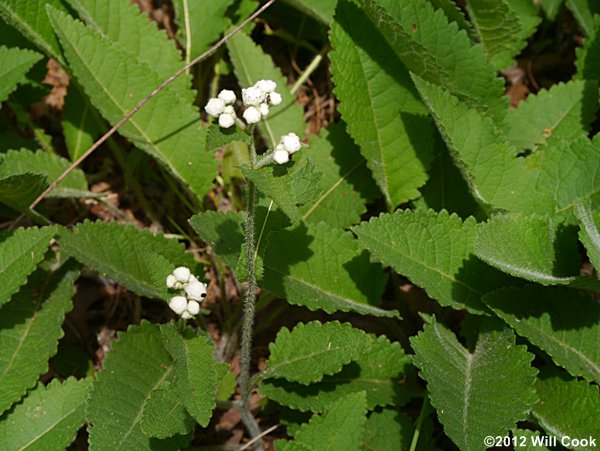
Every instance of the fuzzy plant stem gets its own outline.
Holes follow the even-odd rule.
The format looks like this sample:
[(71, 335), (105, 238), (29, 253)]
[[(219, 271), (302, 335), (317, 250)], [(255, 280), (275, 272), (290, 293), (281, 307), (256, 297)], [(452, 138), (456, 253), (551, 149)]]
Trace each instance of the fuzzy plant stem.
[[(255, 185), (248, 180), (248, 197), (245, 222), (245, 237), (247, 265), (247, 287), (243, 303), (241, 351), (241, 363), (240, 386), (242, 399), (241, 412), (241, 417), (250, 435), (254, 438), (260, 435), (260, 429), (249, 408), (252, 387), (250, 375), (252, 340), (255, 313), (256, 295), (255, 250)], [(250, 161), (254, 168), (257, 157), (254, 142), (254, 130), (251, 129)], [(256, 449), (262, 449), (259, 443)]]

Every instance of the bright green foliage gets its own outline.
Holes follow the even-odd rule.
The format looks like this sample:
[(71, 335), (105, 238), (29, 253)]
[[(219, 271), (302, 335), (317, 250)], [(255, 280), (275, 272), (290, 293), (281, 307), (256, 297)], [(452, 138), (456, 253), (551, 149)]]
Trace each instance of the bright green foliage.
[(212, 416), (212, 411), (216, 404), (215, 399), (217, 388), (217, 379), (218, 373), (213, 356), (214, 347), (205, 336), (199, 336), (185, 340), (172, 326), (162, 326), (161, 330), (165, 347), (173, 359), (174, 365), (173, 371), (174, 379), (173, 386), (179, 398), (187, 410), (201, 426), (207, 426)]
[(46, 388), (42, 383), (29, 393), (22, 403), (18, 405), (4, 416), (0, 422), (0, 439), (3, 449), (34, 450), (44, 451), (54, 449), (67, 449), (68, 445), (73, 441), (78, 430), (84, 425), (85, 413), (85, 402), (87, 398), (91, 380), (86, 378), (79, 381), (69, 377), (63, 384), (55, 378)]
[[(559, 438), (567, 436), (571, 438), (597, 438), (600, 433), (600, 427), (598, 421), (600, 417), (600, 394), (597, 385), (592, 385), (569, 377), (563, 373), (557, 372), (552, 368), (547, 371), (543, 371), (535, 386), (540, 400), (532, 409), (533, 416), (545, 431)], [(593, 447), (587, 448), (577, 448), (569, 447), (573, 449), (593, 449)]]
[(44, 191), (48, 184), (45, 176), (41, 174), (26, 173), (0, 178), (0, 203), (4, 204), (17, 211), (25, 212), (29, 212), (28, 206)]
[[(94, 105), (111, 124), (115, 124), (144, 97), (163, 81), (139, 55), (133, 55), (116, 42), (111, 42), (89, 28), (56, 11), (51, 11), (50, 15), (73, 73)], [(211, 188), (217, 164), (210, 154), (203, 151), (207, 130), (200, 125), (198, 111), (190, 102), (192, 95), (188, 93), (184, 98), (178, 86), (166, 88), (158, 94), (119, 129), (121, 133), (146, 151), (164, 165), (189, 187), (199, 197)]]
[(465, 30), (470, 37), (475, 37), (475, 32), (470, 22), (467, 21), (463, 12), (457, 5), (453, 0), (429, 0), (429, 1), (435, 10), (441, 9), (447, 17), (449, 22), (455, 22), (461, 30)]
[(350, 133), (358, 144), (367, 163), (390, 208), (419, 196), (418, 190), (427, 180), (426, 170), (431, 158), (432, 144), (429, 119), (405, 67), (385, 42), (373, 37), (378, 35), (377, 29), (353, 4), (343, 1), (337, 7), (336, 20), (332, 28), (331, 43), (334, 51), (330, 54), (336, 96), (341, 100), (340, 110)]
[(508, 130), (507, 139), (519, 150), (527, 150), (531, 151), (542, 150), (556, 141), (571, 141), (586, 136), (591, 122), (595, 116), (595, 112), (598, 106), (597, 83), (588, 81), (572, 81), (554, 85), (548, 90), (542, 90), (535, 95), (531, 94), (515, 108), (508, 110), (507, 116)]
[(378, 406), (395, 405), (404, 405), (416, 390), (408, 385), (405, 379), (413, 367), (410, 362), (410, 357), (406, 355), (398, 343), (391, 343), (384, 336), (372, 340), (368, 349), (343, 368), (339, 373), (329, 376), (325, 376), (321, 382), (309, 385), (290, 382), (280, 379), (269, 379), (261, 383), (260, 392), (265, 396), (283, 405), (302, 411), (323, 412), (339, 399), (347, 395), (363, 391), (367, 392), (367, 409), (372, 410)]
[[(44, 175), (49, 183), (59, 177), (70, 165), (69, 161), (56, 155), (41, 151), (33, 152), (27, 149), (22, 149), (18, 151), (10, 151), (0, 155), (0, 178), (6, 177), (11, 175), (32, 173)], [(57, 187), (48, 195), (52, 197), (75, 197), (83, 195), (87, 190), (88, 186), (84, 173), (80, 169), (76, 169), (57, 185)]]
[(0, 412), (4, 411), (13, 403), (17, 401), (25, 394), (26, 390), (34, 386), (40, 374), (44, 373), (48, 367), (48, 359), (56, 353), (59, 338), (63, 336), (62, 325), (66, 314), (72, 307), (72, 297), (74, 293), (74, 283), (80, 273), (71, 265), (66, 265), (53, 274), (40, 269), (31, 276), (28, 284), (7, 304), (0, 309)]
[(304, 221), (316, 223), (323, 221), (338, 229), (360, 222), (360, 216), (366, 212), (365, 200), (371, 196), (373, 192), (379, 192), (373, 182), (365, 160), (342, 125), (336, 124), (321, 132), (320, 136), (312, 139), (309, 147), (298, 154), (299, 159), (309, 159), (314, 162), (317, 171), (322, 174), (317, 183), (319, 194), (309, 203), (299, 208), (299, 213)]
[(43, 258), (50, 244), (50, 241), (54, 236), (56, 232), (56, 227), (45, 227), (39, 228), (31, 227), (26, 229), (20, 228), (9, 234), (0, 234), (0, 305), (5, 304), (16, 291), (26, 282), (27, 278), (35, 269), (37, 265)]
[(581, 376), (590, 381), (600, 382), (600, 349), (598, 345), (598, 337), (600, 333), (600, 305), (589, 296), (585, 296), (572, 289), (558, 287), (546, 288), (532, 285), (524, 288), (505, 288), (487, 295), (482, 299), (496, 314), (514, 328), (516, 332), (547, 353), (558, 364), (575, 376)]
[(329, 313), (337, 311), (350, 311), (378, 316), (395, 316), (396, 312), (382, 310), (378, 306), (386, 278), (380, 265), (371, 263), (366, 252), (359, 250), (357, 242), (348, 233), (335, 230), (324, 224), (312, 225), (300, 224), (294, 228), (271, 233), (268, 238), (268, 243), (264, 258), (264, 267), (265, 271), (261, 286), (293, 304), (305, 306), (312, 310), (321, 309)]
[(321, 381), (323, 376), (334, 374), (340, 371), (342, 366), (354, 360), (368, 348), (372, 340), (366, 333), (359, 329), (353, 328), (349, 323), (329, 322), (324, 324), (315, 321), (306, 324), (300, 323), (290, 332), (286, 327), (280, 329), (274, 342), (269, 345), (270, 356), (266, 364), (267, 366), (263, 374), (268, 377), (284, 378), (291, 381), (307, 384)]
[(490, 268), (474, 256), (473, 250), (477, 227), (475, 220), (470, 218), (463, 222), (458, 216), (443, 211), (439, 213), (430, 210), (400, 211), (391, 214), (383, 214), (354, 228), (361, 244), (386, 265), (391, 266), (400, 274), (406, 276), (415, 284), (425, 289), (430, 297), (436, 300), (442, 305), (460, 309), (465, 308), (474, 313), (482, 313), (486, 311), (480, 300), (483, 294), (505, 284), (509, 278)]
[(370, 414), (366, 423), (365, 434), (363, 440), (363, 450), (391, 451), (406, 450), (410, 448), (413, 432), (413, 421), (410, 417), (403, 413), (392, 409), (384, 409), (380, 411), (375, 411)]
[(290, 0), (289, 3), (301, 11), (326, 24), (330, 24), (333, 20), (334, 14), (338, 0)]
[(80, 87), (72, 80), (62, 113), (63, 120), (62, 124), (65, 141), (70, 158), (74, 161), (93, 145), (95, 139), (101, 132), (101, 124), (98, 123), (99, 117), (83, 93)]
[(450, 23), (441, 9), (434, 11), (432, 5), (426, 0), (409, 0), (400, 2), (395, 0), (360, 0), (365, 12), (408, 69), (415, 74), (428, 81), (439, 85), (471, 106), (482, 112), (488, 112), (494, 117), (503, 119), (506, 102), (502, 99), (503, 89), (503, 81), (496, 76), (495, 69), (487, 60), (482, 46), (474, 46), (467, 35), (460, 31), (456, 23)]
[(549, 20), (554, 22), (559, 11), (565, 0), (541, 0), (540, 6), (545, 15)]
[(143, 432), (149, 437), (155, 437), (161, 439), (169, 438), (177, 434), (187, 434), (193, 431), (195, 425), (195, 421), (187, 412), (180, 398), (170, 382), (164, 381), (159, 387), (151, 392), (148, 399), (144, 405), (140, 426)]
[(131, 225), (124, 225), (114, 222), (109, 223), (84, 221), (68, 232), (61, 232), (59, 239), (63, 251), (95, 270), (120, 283), (125, 287), (142, 296), (166, 299), (168, 295), (165, 283), (166, 277), (178, 266), (194, 267), (194, 261), (191, 254), (186, 254), (182, 245), (176, 241), (167, 239), (160, 235), (154, 235), (146, 229), (139, 229)]
[(140, 426), (144, 406), (153, 391), (160, 387), (162, 383), (172, 377), (173, 363), (163, 345), (159, 326), (143, 321), (140, 326), (130, 326), (127, 331), (119, 334), (118, 340), (113, 343), (112, 348), (104, 361), (104, 369), (97, 373), (97, 377), (93, 385), (88, 405), (87, 416), (93, 425), (89, 430), (89, 440), (90, 450), (119, 449), (137, 450), (146, 449), (173, 449), (173, 444), (168, 441), (151, 440), (143, 432)]
[(294, 435), (293, 442), (276, 441), (276, 451), (284, 451), (309, 449), (313, 451), (330, 450), (349, 450), (360, 449), (366, 422), (366, 392), (358, 392), (339, 399), (322, 415), (316, 414), (312, 417), (309, 423), (303, 425)]
[(570, 283), (579, 271), (580, 259), (576, 242), (571, 235), (566, 235), (564, 228), (555, 224), (551, 219), (538, 216), (522, 216), (498, 215), (479, 226), (475, 243), (475, 254), (485, 262), (509, 274), (546, 285)]
[(250, 165), (247, 146), (250, 144), (251, 138), (249, 134), (242, 130), (236, 127), (232, 127), (227, 129), (219, 127), (218, 124), (211, 124), (207, 128), (206, 146), (207, 150), (213, 150), (231, 143), (235, 141), (246, 144), (245, 151), (245, 159), (244, 164)]
[(582, 47), (576, 49), (576, 56), (575, 64), (578, 71), (574, 78), (589, 80), (600, 80), (600, 62), (596, 56), (600, 48), (600, 16), (597, 15), (594, 20), (594, 28), (592, 34), (585, 39)]
[(18, 30), (29, 40), (33, 43), (49, 57), (57, 59), (61, 64), (64, 63), (59, 47), (58, 41), (55, 36), (53, 31), (52, 26), (46, 13), (46, 5), (50, 5), (53, 7), (62, 11), (67, 11), (60, 0), (46, 0), (42, 2), (38, 0), (0, 0), (0, 15), (5, 22)]
[(598, 224), (600, 224), (600, 214), (592, 212), (589, 203), (577, 202), (576, 204), (575, 213), (580, 224), (579, 238), (585, 247), (590, 261), (599, 272), (600, 270), (600, 233), (598, 229)]
[(474, 352), (470, 352), (461, 345), (451, 331), (432, 318), (419, 335), (410, 339), (415, 352), (414, 363), (420, 368), (422, 377), (426, 380), (430, 399), (447, 434), (461, 450), (480, 450), (485, 436), (505, 435), (520, 420), (524, 420), (526, 412), (537, 400), (533, 386), (537, 370), (530, 365), (534, 355), (527, 352), (525, 346), (515, 345), (515, 337), (511, 329), (493, 330), (481, 330)]
[(594, 14), (600, 14), (600, 8), (595, 0), (566, 0), (566, 4), (573, 14), (573, 15), (586, 36), (590, 37), (594, 35)]
[(191, 60), (198, 56), (210, 47), (210, 44), (215, 41), (229, 25), (229, 20), (224, 14), (235, 0), (225, 0), (204, 2), (195, 0), (174, 0), (173, 4), (176, 13), (175, 17), (175, 21), (178, 26), (178, 39), (188, 58)]
[[(25, 75), (34, 64), (41, 59), (41, 55), (30, 50), (15, 48), (8, 48), (4, 46), (0, 46), (0, 61), (2, 61), (2, 65), (0, 68), (0, 102), (5, 101), (15, 88), (16, 89), (17, 85), (23, 81)], [(2, 3), (0, 3), (0, 12), (2, 9)]]
[(239, 84), (243, 88), (251, 86), (261, 79), (270, 79), (277, 83), (277, 90), (282, 96), (282, 104), (272, 107), (269, 116), (257, 124), (266, 143), (272, 148), (277, 144), (282, 136), (291, 132), (295, 133), (299, 136), (303, 135), (306, 127), (303, 117), (303, 111), (301, 107), (295, 104), (295, 96), (290, 93), (285, 79), (274, 65), (269, 55), (264, 54), (261, 48), (255, 44), (249, 36), (243, 33), (239, 33), (227, 41), (227, 46)]
[(202, 240), (211, 246), (213, 251), (231, 268), (235, 268), (239, 258), (241, 247), (244, 241), (243, 226), (243, 214), (239, 213), (214, 211), (206, 211), (197, 214), (188, 220), (190, 224)]

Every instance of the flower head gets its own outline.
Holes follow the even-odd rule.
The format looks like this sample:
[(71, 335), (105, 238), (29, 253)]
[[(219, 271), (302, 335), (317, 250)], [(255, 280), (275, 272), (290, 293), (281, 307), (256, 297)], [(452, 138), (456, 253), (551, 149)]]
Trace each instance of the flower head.
[(221, 90), (219, 94), (218, 95), (218, 99), (219, 99), (223, 100), (226, 105), (232, 105), (236, 100), (236, 96), (234, 92), (230, 90)]
[(200, 312), (200, 303), (207, 295), (206, 285), (198, 280), (187, 267), (177, 267), (166, 279), (166, 284), (169, 289), (184, 290), (181, 294), (172, 297), (169, 303), (169, 307), (178, 315), (184, 319), (189, 319)]
[(205, 107), (205, 111), (211, 116), (216, 118), (224, 111), (225, 107), (225, 103), (222, 99), (216, 98), (211, 98), (208, 102)]
[(242, 90), (242, 96), (243, 102), (245, 106), (257, 106), (265, 101), (266, 97), (266, 93), (261, 88), (256, 85)]
[(255, 83), (255, 87), (257, 87), (267, 94), (274, 92), (277, 87), (277, 85), (274, 81), (270, 80), (259, 80), (259, 81)]
[(247, 123), (250, 124), (254, 124), (259, 122), (262, 116), (260, 110), (254, 106), (250, 106), (244, 111), (243, 116)]
[(301, 147), (301, 143), (299, 137), (294, 133), (290, 133), (281, 137), (281, 144), (284, 149), (291, 154), (297, 152)]
[(279, 164), (284, 164), (288, 162), (289, 160), (289, 153), (285, 150), (279, 146), (277, 146), (274, 151), (272, 157), (275, 162)]

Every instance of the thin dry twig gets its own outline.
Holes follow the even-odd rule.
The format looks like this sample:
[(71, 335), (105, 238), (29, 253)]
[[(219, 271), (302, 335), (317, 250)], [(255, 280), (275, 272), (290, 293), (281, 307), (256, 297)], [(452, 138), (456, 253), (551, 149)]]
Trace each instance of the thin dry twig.
[(249, 23), (257, 17), (274, 3), (277, 0), (269, 0), (239, 25), (226, 35), (209, 49), (181, 68), (144, 98), (134, 107), (115, 125), (99, 139), (74, 162), (55, 180), (49, 185), (47, 189), (34, 200), (29, 207), (31, 211), (72, 171), (76, 168), (92, 153), (111, 136), (150, 100), (182, 74), (194, 65), (206, 58)]
[(242, 451), (247, 449), (263, 437), (267, 435), (276, 429), (281, 425), (278, 424), (271, 427), (264, 431), (259, 435), (255, 437), (239, 449), (239, 451)]

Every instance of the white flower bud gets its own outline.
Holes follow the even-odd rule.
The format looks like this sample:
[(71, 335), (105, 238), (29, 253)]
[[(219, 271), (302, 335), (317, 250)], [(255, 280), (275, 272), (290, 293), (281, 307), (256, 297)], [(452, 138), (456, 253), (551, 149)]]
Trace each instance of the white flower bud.
[(272, 158), (276, 163), (280, 164), (284, 164), (288, 162), (289, 160), (289, 153), (285, 150), (276, 148), (272, 154)]
[(189, 301), (187, 305), (187, 312), (188, 312), (192, 315), (197, 315), (200, 311), (200, 305), (198, 302), (191, 300), (193, 301)]
[(221, 90), (217, 97), (222, 100), (223, 100), (226, 105), (230, 105), (234, 103), (236, 100), (236, 96), (234, 92), (230, 90)]
[(249, 106), (258, 106), (259, 104), (264, 102), (266, 97), (266, 93), (261, 89), (255, 86), (242, 90), (242, 97), (244, 105)]
[(200, 301), (206, 297), (206, 285), (196, 280), (188, 283), (185, 289), (188, 299), (194, 300), (196, 301)]
[(235, 116), (231, 114), (224, 113), (219, 116), (218, 122), (220, 127), (225, 128), (229, 128), (235, 124)]
[(283, 149), (292, 154), (299, 150), (301, 147), (300, 139), (295, 133), (290, 133), (281, 137), (281, 142)]
[(177, 281), (186, 283), (189, 281), (191, 274), (189, 268), (185, 267), (179, 267), (174, 270), (172, 274), (173, 274)]
[(192, 318), (192, 316), (187, 310), (181, 313), (181, 318), (186, 320)]
[(269, 94), (269, 102), (272, 106), (276, 106), (282, 103), (282, 95), (276, 92), (273, 92)]
[(255, 85), (255, 87), (257, 87), (266, 93), (272, 93), (277, 88), (277, 84), (274, 81), (270, 80), (259, 80)]
[(222, 99), (216, 98), (210, 98), (204, 109), (210, 116), (214, 117), (218, 117), (224, 111), (225, 107), (225, 103)]
[(175, 296), (169, 301), (169, 306), (176, 314), (181, 315), (185, 312), (187, 308), (188, 302), (186, 298), (182, 296)]
[(258, 108), (260, 113), (263, 118), (267, 117), (269, 113), (269, 107), (267, 103), (261, 103)]
[(250, 106), (244, 111), (243, 116), (243, 117), (249, 125), (250, 124), (258, 123), (259, 122), (261, 118), (261, 114), (259, 110), (255, 107), (254, 106)]
[(166, 285), (169, 289), (173, 289), (176, 288), (177, 282), (178, 282), (176, 278), (173, 274), (170, 274), (166, 279)]

